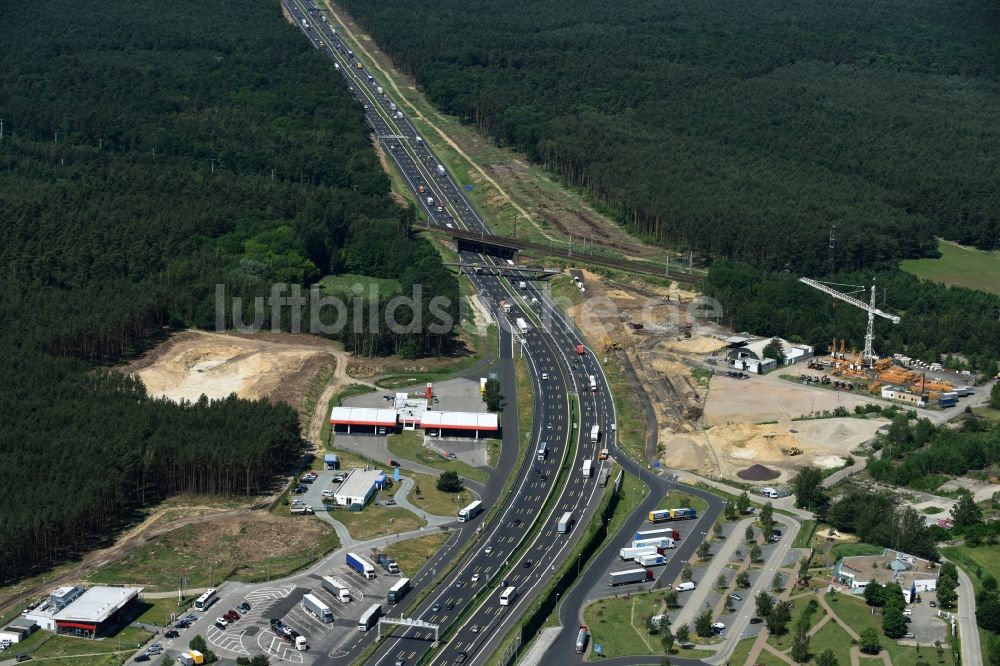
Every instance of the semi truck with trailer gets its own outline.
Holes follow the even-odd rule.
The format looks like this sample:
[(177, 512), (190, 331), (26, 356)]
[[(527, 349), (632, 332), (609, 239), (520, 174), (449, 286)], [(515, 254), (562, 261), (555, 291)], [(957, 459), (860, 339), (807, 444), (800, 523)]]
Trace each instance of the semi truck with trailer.
[(458, 518), (459, 522), (468, 522), (483, 511), (483, 501), (477, 500), (462, 509), (458, 513)]
[(582, 474), (584, 478), (591, 478), (592, 474), (592, 466), (593, 462), (592, 459), (586, 459), (583, 463), (582, 470)]
[(650, 511), (648, 515), (648, 521), (652, 523), (656, 523), (679, 520), (697, 519), (697, 511), (691, 508), (679, 508), (677, 509), (663, 509)]
[(346, 583), (330, 576), (324, 576), (322, 579), (322, 587), (340, 601), (346, 603), (351, 601), (351, 593)]
[(588, 626), (580, 626), (579, 629), (575, 647), (577, 653), (582, 654), (586, 648), (589, 636)]
[(636, 568), (616, 572), (612, 572), (608, 574), (609, 586), (613, 587), (621, 585), (645, 582), (650, 582), (654, 580), (654, 575), (652, 571), (644, 568)]
[(346, 555), (346, 564), (358, 573), (368, 579), (374, 579), (376, 575), (374, 566), (365, 559), (352, 552), (348, 552)]
[(387, 572), (391, 574), (396, 574), (400, 573), (400, 569), (394, 559), (383, 553), (379, 553), (376, 557), (378, 564)]
[(411, 588), (410, 583), (410, 579), (406, 578), (402, 578), (389, 589), (387, 593), (387, 602), (391, 604), (395, 604), (401, 601)]
[(307, 649), (307, 643), (306, 638), (279, 619), (271, 619), (270, 624), (272, 631), (280, 638), (286, 642), (295, 646), (296, 650), (303, 651)]
[(654, 546), (648, 546), (636, 548), (632, 547), (620, 548), (620, 557), (622, 561), (634, 561), (638, 557), (642, 555), (656, 554), (662, 552), (661, 549)]
[(600, 473), (598, 482), (600, 487), (606, 487), (608, 483), (610, 475), (610, 469), (602, 469)]
[(545, 443), (540, 443), (537, 452), (537, 461), (545, 461), (547, 454), (547, 449)]
[(585, 349), (584, 345), (580, 344), (579, 344), (575, 347), (577, 355), (581, 356), (585, 355)]
[(663, 528), (661, 529), (639, 531), (635, 533), (634, 540), (641, 540), (665, 537), (670, 538), (676, 541), (680, 539), (679, 531), (675, 528)]
[(329, 607), (312, 594), (305, 594), (302, 598), (301, 604), (304, 609), (313, 615), (323, 623), (330, 623), (334, 621), (333, 613)]
[(598, 443), (600, 439), (600, 426), (596, 424), (591, 427), (590, 439), (591, 443)]
[(569, 532), (574, 523), (572, 511), (566, 511), (561, 517), (558, 523), (557, 528), (558, 533), (565, 534)]

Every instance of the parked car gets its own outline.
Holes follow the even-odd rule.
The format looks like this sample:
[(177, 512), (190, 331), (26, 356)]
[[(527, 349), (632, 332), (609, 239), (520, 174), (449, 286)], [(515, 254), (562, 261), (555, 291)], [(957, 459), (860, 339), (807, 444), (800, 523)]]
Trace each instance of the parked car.
[(165, 637), (168, 638), (175, 638), (180, 636), (179, 632), (173, 629), (166, 631), (165, 633)]
[(729, 598), (736, 601), (742, 601), (742, 597), (739, 594), (735, 593), (729, 593)]
[(750, 624), (759, 624), (763, 623), (763, 622), (762, 618), (758, 617), (751, 617), (749, 621)]
[(935, 607), (937, 606), (936, 601), (932, 600), (928, 602), (930, 607)]
[(216, 618), (215, 623), (216, 625), (222, 627), (220, 628), (225, 628), (228, 624), (227, 620), (223, 617), (218, 617), (220, 618)]
[(245, 601), (240, 604), (237, 608), (245, 614), (247, 612), (251, 610), (251, 605), (247, 602)]
[(388, 498), (390, 499), (385, 500), (383, 504), (386, 506), (395, 506), (396, 504), (396, 500), (392, 498)]
[[(148, 654), (143, 653), (136, 656), (134, 659), (135, 662), (141, 662), (150, 661), (150, 658)], [(18, 659), (18, 661), (23, 661), (20, 659)]]

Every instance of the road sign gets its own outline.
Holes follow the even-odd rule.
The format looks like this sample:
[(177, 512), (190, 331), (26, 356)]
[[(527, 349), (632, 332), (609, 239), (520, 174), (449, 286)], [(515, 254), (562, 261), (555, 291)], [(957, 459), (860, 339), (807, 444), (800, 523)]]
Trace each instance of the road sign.
[(466, 184), (464, 187), (465, 190), (470, 192), (473, 191), (474, 187), (472, 184)]
[(603, 649), (602, 644), (599, 644), (595, 643), (594, 646), (594, 652), (598, 655), (603, 656)]

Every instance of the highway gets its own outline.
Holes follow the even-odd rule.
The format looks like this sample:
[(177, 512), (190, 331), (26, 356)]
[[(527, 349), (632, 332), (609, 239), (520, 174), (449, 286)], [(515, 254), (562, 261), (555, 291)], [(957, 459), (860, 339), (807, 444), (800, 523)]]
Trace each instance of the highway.
[[(596, 507), (598, 467), (590, 481), (578, 474), (584, 458), (596, 459), (598, 443), (590, 441), (591, 427), (596, 424), (605, 432), (614, 419), (612, 402), (598, 364), (589, 353), (576, 361), (575, 345), (583, 342), (573, 330), (550, 331), (536, 325), (543, 320), (518, 295), (536, 295), (541, 309), (552, 307), (535, 288), (519, 290), (505, 278), (473, 272), (469, 275), (509, 341), (526, 360), (532, 379), (535, 405), (529, 455), (521, 466), (512, 499), (495, 521), (485, 527), (476, 548), (468, 554), (444, 584), (427, 597), (413, 616), (445, 626), (466, 614), (456, 634), (450, 638), (433, 662), (450, 662), (463, 656), (474, 662), (483, 643), (495, 636), (508, 618), (518, 618), (548, 572), (570, 550), (576, 534), (556, 535), (556, 520), (565, 512), (571, 512), (578, 524), (585, 524)], [(378, 84), (356, 60), (311, 4), (297, 1), (284, 4), (314, 45), (334, 58), (358, 100), (365, 106), (367, 120), (434, 224), (490, 232), (487, 226), (450, 175), (437, 170), (438, 160), (391, 101), (378, 94)], [(428, 650), (431, 631), (409, 629), (383, 643), (369, 663), (395, 663), (396, 659), (417, 660)], [(550, 513), (541, 513), (564, 461), (568, 467), (568, 484), (560, 490)], [(511, 605), (500, 606), (498, 597), (501, 580), (519, 590)], [(461, 260), (470, 263), (492, 262), (492, 258), (463, 252)], [(579, 395), (579, 408), (574, 422), (570, 423), (570, 397), (573, 393)], [(526, 331), (512, 330), (511, 321), (519, 317), (532, 322)], [(588, 373), (599, 373), (598, 391), (589, 391)], [(538, 520), (538, 532), (528, 544), (523, 539)], [(509, 316), (499, 307), (502, 300), (512, 304)], [(612, 431), (600, 445), (609, 446), (615, 439)], [(360, 648), (364, 641), (357, 641), (347, 648)]]

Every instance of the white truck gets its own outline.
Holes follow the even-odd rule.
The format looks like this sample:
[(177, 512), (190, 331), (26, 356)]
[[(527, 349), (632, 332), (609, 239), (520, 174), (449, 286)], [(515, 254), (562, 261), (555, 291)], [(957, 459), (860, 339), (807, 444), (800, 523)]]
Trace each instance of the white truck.
[(590, 439), (591, 443), (598, 443), (600, 439), (600, 426), (596, 424), (592, 426), (590, 435)]
[(566, 511), (561, 517), (558, 523), (557, 528), (558, 533), (565, 534), (569, 532), (574, 523), (572, 512)]
[(654, 547), (662, 549), (670, 549), (675, 548), (676, 545), (674, 539), (667, 537), (659, 537), (661, 538), (656, 538), (637, 540), (632, 541), (632, 548)]
[(436, 168), (439, 176), (443, 176), (447, 173), (445, 169), (441, 164), (437, 164)]
[(304, 610), (312, 614), (323, 623), (331, 623), (335, 620), (333, 614), (329, 607), (312, 594), (304, 594), (301, 604)]
[(337, 598), (343, 603), (347, 603), (351, 601), (351, 593), (346, 583), (330, 576), (324, 576), (322, 579), (322, 587), (331, 594)]
[(589, 375), (589, 382), (590, 390), (594, 392), (598, 391), (597, 390), (597, 386), (596, 377), (593, 375)]
[(426, 197), (427, 206), (433, 206), (434, 204), (434, 198), (430, 196)]
[(638, 556), (655, 554), (659, 553), (659, 549), (654, 546), (647, 546), (649, 547), (633, 548), (624, 548), (620, 549), (620, 558), (624, 561), (634, 561)]
[(591, 478), (592, 474), (592, 459), (586, 459), (583, 463), (582, 470), (582, 474), (584, 478)]
[(527, 333), (529, 329), (529, 326), (523, 318), (517, 318), (515, 323), (518, 329), (522, 335)]
[(640, 555), (635, 557), (635, 562), (645, 567), (662, 565), (666, 564), (667, 559), (664, 555), (657, 553), (649, 554)]
[(518, 282), (518, 288), (522, 290), (526, 290), (527, 288), (527, 282), (522, 280)]

